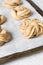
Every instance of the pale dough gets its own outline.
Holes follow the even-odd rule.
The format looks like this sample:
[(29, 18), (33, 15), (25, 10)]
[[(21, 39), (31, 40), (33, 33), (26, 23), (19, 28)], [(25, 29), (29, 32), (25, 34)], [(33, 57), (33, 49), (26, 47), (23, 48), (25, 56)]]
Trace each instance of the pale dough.
[(4, 0), (3, 5), (4, 5), (8, 7), (12, 7), (10, 8), (18, 6), (21, 2), (21, 0)]
[(2, 15), (0, 15), (0, 25), (4, 23), (6, 21), (6, 17)]
[(43, 34), (43, 24), (40, 20), (33, 18), (35, 19), (29, 20), (31, 19), (25, 19), (25, 21), (20, 25), (19, 29), (23, 34), (26, 38), (31, 38), (35, 36), (39, 36), (39, 35)]
[(11, 14), (14, 19), (19, 20), (23, 19), (29, 16), (30, 14), (30, 9), (28, 9), (28, 8), (21, 5), (19, 6), (18, 6), (14, 8), (11, 10)]
[(0, 27), (0, 46), (1, 46), (7, 42), (11, 39), (11, 35), (10, 34), (7, 30), (3, 29)]

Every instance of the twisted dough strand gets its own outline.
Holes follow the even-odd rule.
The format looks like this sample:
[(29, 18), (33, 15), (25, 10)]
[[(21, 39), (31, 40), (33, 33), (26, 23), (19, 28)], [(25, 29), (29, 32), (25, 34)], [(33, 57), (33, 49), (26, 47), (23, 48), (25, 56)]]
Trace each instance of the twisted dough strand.
[(3, 5), (4, 5), (8, 7), (12, 7), (10, 8), (18, 6), (21, 2), (21, 0), (4, 0)]
[(24, 20), (23, 24), (20, 25), (19, 29), (23, 34), (26, 38), (31, 38), (35, 36), (37, 36), (43, 34), (43, 23), (39, 21), (40, 20), (33, 18), (35, 19), (29, 20), (31, 19), (25, 19), (25, 22)]
[(6, 21), (6, 17), (2, 15), (0, 15), (0, 25), (4, 23)]
[(11, 10), (11, 14), (13, 17), (14, 18), (17, 20), (19, 20), (29, 16), (30, 12), (30, 9), (27, 8), (21, 5), (19, 6), (18, 6)]
[(4, 43), (9, 41), (11, 38), (11, 37), (7, 30), (3, 29), (2, 30), (0, 26), (0, 46), (4, 44)]

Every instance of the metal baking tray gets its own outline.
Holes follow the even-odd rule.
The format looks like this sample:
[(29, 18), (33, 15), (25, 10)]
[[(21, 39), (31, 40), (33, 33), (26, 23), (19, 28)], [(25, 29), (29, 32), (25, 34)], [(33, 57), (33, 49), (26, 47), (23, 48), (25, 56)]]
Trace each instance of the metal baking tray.
[[(27, 53), (26, 51), (31, 52), (35, 51), (34, 49), (38, 50), (38, 48), (43, 49), (43, 35), (40, 35), (40, 36), (31, 39), (27, 39), (19, 31), (18, 29), (20, 24), (23, 22), (23, 20), (17, 21), (11, 17), (11, 15), (10, 15), (10, 9), (9, 8), (7, 8), (2, 5), (2, 0), (0, 1), (1, 4), (0, 4), (0, 14), (2, 14), (5, 15), (7, 17), (7, 20), (6, 23), (3, 24), (2, 27), (8, 30), (11, 34), (12, 35), (12, 40), (11, 41), (0, 47), (0, 64), (2, 60), (4, 61), (4, 58), (5, 58), (5, 61), (9, 57), (9, 58), (12, 58), (16, 56), (19, 56), (19, 55), (21, 56), (23, 54)], [(37, 18), (43, 22), (43, 17), (30, 5), (30, 3), (27, 2), (27, 1), (23, 0), (23, 4), (25, 6), (31, 10), (31, 16), (29, 18), (31, 19), (31, 18)], [(19, 53), (21, 53), (19, 54)], [(16, 55), (16, 54), (18, 54)], [(41, 47), (41, 48), (40, 47)], [(25, 51), (25, 52), (24, 51)], [(13, 55), (13, 56), (12, 56)]]

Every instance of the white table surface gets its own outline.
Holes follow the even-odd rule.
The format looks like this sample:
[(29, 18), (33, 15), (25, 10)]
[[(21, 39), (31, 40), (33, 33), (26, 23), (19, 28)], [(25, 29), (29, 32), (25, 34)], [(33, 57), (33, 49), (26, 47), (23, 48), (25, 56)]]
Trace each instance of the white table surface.
[(35, 54), (29, 56), (16, 60), (13, 61), (2, 65), (43, 65), (43, 50), (42, 52)]
[[(43, 65), (43, 50), (42, 52), (31, 55), (23, 58), (18, 59), (8, 63), (2, 65)], [(39, 4), (40, 8), (43, 4), (40, 2), (43, 2), (43, 0), (38, 0), (40, 1), (34, 0), (33, 1), (37, 3), (37, 6), (39, 2), (40, 6)], [(42, 9), (42, 8), (41, 7), (41, 9)]]

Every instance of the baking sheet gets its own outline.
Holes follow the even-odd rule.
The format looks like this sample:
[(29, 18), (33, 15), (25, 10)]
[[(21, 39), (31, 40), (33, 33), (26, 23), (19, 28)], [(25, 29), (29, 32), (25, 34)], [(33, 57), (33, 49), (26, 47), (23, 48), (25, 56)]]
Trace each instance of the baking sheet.
[[(0, 58), (14, 53), (25, 51), (39, 46), (43, 46), (43, 35), (41, 35), (37, 37), (30, 39), (26, 39), (21, 33), (18, 29), (20, 24), (24, 21), (23, 20), (17, 21), (11, 17), (10, 13), (10, 9), (3, 6), (2, 3), (3, 0), (0, 0), (0, 14), (2, 14), (6, 16), (7, 18), (6, 24), (5, 22), (2, 26), (2, 27), (6, 29), (10, 32), (12, 36), (12, 40), (4, 45), (0, 47)], [(43, 21), (43, 17), (40, 17), (42, 16), (38, 14), (35, 10), (27, 1), (23, 0), (23, 5), (27, 7), (28, 9), (29, 7), (32, 13), (30, 17), (29, 16), (30, 20), (32, 18), (37, 18), (41, 20), (42, 21)], [(24, 2), (25, 2), (25, 3), (24, 4)]]

